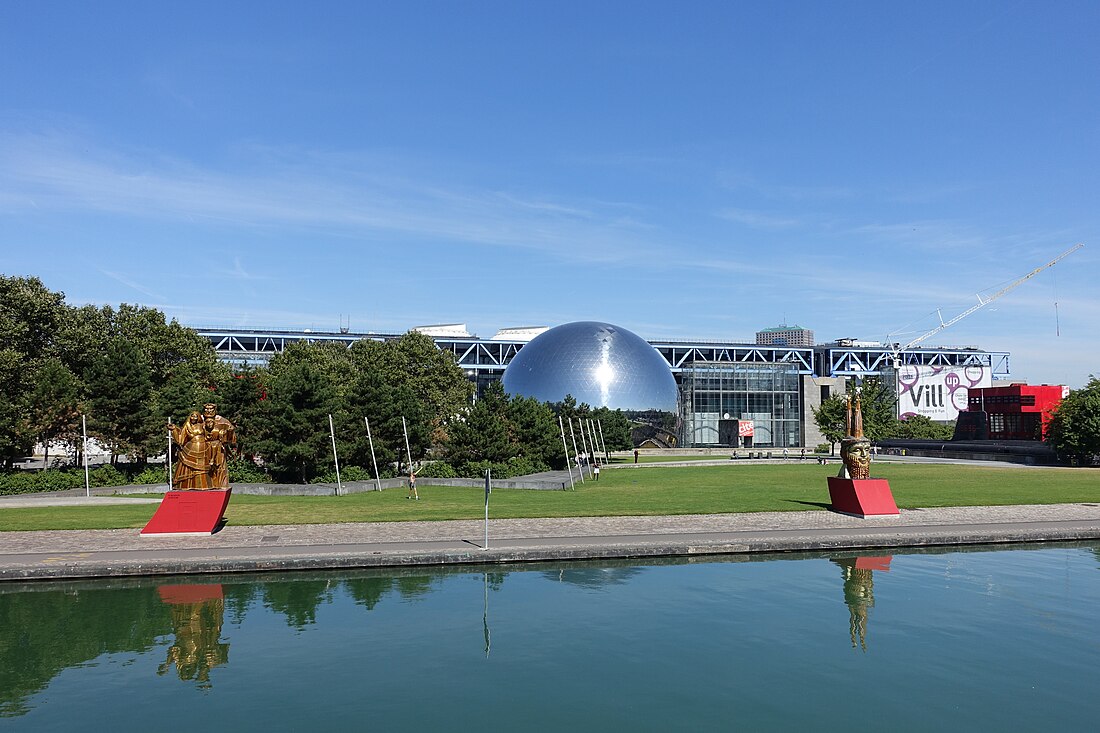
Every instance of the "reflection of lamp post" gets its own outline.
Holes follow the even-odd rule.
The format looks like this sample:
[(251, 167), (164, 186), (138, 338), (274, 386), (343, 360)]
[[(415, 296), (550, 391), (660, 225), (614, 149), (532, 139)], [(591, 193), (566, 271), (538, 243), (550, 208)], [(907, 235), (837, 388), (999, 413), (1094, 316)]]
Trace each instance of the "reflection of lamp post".
[(483, 626), (484, 642), (484, 648), (486, 659), (489, 655), (491, 646), (490, 639), (491, 634), (487, 620), (488, 608), (488, 574), (483, 572), (484, 586)]

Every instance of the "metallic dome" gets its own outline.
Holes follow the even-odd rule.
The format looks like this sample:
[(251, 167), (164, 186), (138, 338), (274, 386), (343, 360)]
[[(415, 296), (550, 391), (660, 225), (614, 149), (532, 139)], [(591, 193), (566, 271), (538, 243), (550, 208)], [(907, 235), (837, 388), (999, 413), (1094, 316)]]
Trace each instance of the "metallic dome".
[(510, 394), (532, 397), (545, 402), (558, 402), (570, 394), (580, 403), (629, 411), (655, 410), (676, 413), (678, 390), (667, 362), (649, 343), (628, 330), (603, 322), (573, 322), (547, 330), (522, 347), (506, 368), (503, 378), (504, 390)]

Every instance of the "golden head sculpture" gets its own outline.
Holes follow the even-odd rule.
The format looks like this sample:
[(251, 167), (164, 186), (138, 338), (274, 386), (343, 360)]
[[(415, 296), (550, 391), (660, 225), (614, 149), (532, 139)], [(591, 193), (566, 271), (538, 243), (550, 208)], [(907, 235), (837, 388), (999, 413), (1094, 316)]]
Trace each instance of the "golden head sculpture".
[(841, 442), (841, 455), (843, 466), (839, 474), (841, 478), (862, 479), (869, 478), (871, 452), (870, 441), (864, 437), (861, 404), (861, 395), (858, 388), (854, 400), (854, 407), (852, 396), (848, 395), (846, 399), (846, 421), (847, 435)]

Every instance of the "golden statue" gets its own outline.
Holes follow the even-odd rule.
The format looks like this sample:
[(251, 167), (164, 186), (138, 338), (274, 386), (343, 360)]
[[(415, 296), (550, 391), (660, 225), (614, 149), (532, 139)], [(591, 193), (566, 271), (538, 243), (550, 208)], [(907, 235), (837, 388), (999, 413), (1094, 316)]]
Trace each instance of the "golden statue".
[(173, 442), (179, 446), (178, 461), (172, 482), (172, 490), (205, 490), (211, 488), (211, 478), (207, 434), (203, 419), (199, 412), (193, 411), (184, 427), (168, 423)]
[(229, 489), (229, 481), (227, 463), (236, 444), (235, 428), (230, 421), (217, 415), (215, 403), (209, 403), (204, 406), (202, 414), (193, 410), (184, 426), (169, 425), (173, 442), (179, 446), (179, 459), (172, 482), (172, 490), (194, 490)]
[(841, 457), (843, 464), (839, 474), (839, 478), (864, 479), (869, 479), (871, 452), (870, 441), (864, 437), (861, 407), (861, 394), (857, 391), (853, 408), (853, 402), (850, 394), (846, 399), (846, 428), (847, 436), (841, 440)]
[(217, 414), (217, 408), (215, 403), (206, 403), (203, 408), (204, 424), (211, 447), (212, 452), (211, 461), (211, 487), (217, 489), (229, 489), (229, 480), (227, 464), (232, 455), (237, 443), (234, 426), (229, 420)]

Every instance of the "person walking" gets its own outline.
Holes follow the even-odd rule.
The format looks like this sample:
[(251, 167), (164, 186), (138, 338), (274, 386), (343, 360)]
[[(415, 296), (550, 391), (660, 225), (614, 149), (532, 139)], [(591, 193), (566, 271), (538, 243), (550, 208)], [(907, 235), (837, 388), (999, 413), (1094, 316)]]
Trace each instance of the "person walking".
[(639, 450), (635, 448), (634, 453), (634, 463), (638, 465), (639, 459)]
[(600, 473), (600, 464), (597, 460), (594, 464), (593, 471), (594, 480), (598, 482)]
[(408, 493), (406, 498), (418, 500), (419, 498), (416, 486), (416, 473), (410, 466), (410, 470), (408, 482)]

